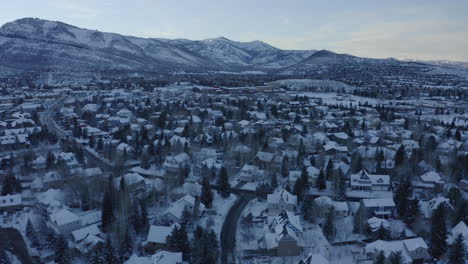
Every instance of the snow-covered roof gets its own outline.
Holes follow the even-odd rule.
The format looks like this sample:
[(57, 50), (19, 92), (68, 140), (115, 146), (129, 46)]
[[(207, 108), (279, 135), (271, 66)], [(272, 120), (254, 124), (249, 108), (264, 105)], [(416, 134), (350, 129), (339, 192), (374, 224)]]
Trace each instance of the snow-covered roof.
[(49, 215), (50, 218), (52, 222), (56, 223), (58, 225), (63, 225), (78, 221), (81, 219), (78, 216), (66, 209), (63, 209), (55, 213)]
[(364, 199), (362, 200), (365, 207), (395, 207), (395, 202), (394, 204), (393, 198), (378, 198), (374, 199)]
[(437, 183), (441, 181), (441, 177), (439, 173), (434, 171), (430, 171), (420, 176), (422, 180), (422, 181), (427, 182), (433, 183)]
[(96, 236), (100, 234), (100, 232), (97, 226), (97, 224), (95, 224), (88, 226), (74, 231), (73, 230), (72, 235), (75, 241), (80, 241), (85, 238), (89, 235), (93, 235)]
[(331, 263), (322, 256), (323, 255), (317, 254), (309, 253), (309, 255), (303, 259), (298, 262), (297, 264), (329, 264)]
[(165, 251), (161, 250), (152, 256), (152, 263), (155, 264), (177, 264), (182, 263), (182, 253), (180, 252), (173, 252)]
[(180, 225), (176, 224), (171, 225), (173, 226), (161, 226), (151, 225), (148, 234), (147, 238), (147, 242), (162, 244), (165, 244), (167, 236), (169, 236), (174, 228)]
[(276, 204), (282, 201), (286, 203), (287, 204), (296, 205), (297, 203), (297, 196), (292, 194), (285, 190), (277, 189), (276, 191), (271, 194), (269, 194), (267, 195), (267, 199), (268, 203)]
[(460, 221), (457, 225), (452, 228), (448, 237), (447, 242), (450, 244), (452, 244), (458, 236), (460, 233), (464, 239), (465, 245), (468, 246), (468, 228), (464, 221)]

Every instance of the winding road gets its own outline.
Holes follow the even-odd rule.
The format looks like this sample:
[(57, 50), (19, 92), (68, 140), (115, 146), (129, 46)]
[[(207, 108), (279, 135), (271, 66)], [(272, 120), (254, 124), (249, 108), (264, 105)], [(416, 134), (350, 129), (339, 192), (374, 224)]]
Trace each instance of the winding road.
[(25, 241), (22, 236), (20, 232), (16, 229), (12, 228), (0, 228), (0, 250), (5, 250), (10, 252), (16, 256), (21, 263), (26, 264), (33, 264), (31, 257), (29, 255)]
[(247, 195), (242, 195), (237, 199), (235, 203), (230, 209), (227, 215), (223, 224), (220, 237), (221, 243), (221, 264), (231, 264), (236, 263), (235, 253), (236, 237), (236, 232), (239, 219), (244, 209), (250, 200), (255, 197)]

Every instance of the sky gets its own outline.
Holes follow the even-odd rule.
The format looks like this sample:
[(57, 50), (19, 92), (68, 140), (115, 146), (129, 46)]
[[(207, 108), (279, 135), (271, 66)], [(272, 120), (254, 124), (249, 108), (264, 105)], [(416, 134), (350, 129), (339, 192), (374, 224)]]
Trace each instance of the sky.
[(236, 41), (245, 41), (260, 40), (282, 49), (325, 49), (340, 53), (346, 53), (362, 57), (434, 60), (468, 61), (468, 0), (462, 0), (337, 0), (316, 1), (312, 0), (99, 0), (0, 0), (0, 25), (24, 17), (34, 17), (63, 22), (85, 28), (141, 37), (203, 39), (223, 36)]

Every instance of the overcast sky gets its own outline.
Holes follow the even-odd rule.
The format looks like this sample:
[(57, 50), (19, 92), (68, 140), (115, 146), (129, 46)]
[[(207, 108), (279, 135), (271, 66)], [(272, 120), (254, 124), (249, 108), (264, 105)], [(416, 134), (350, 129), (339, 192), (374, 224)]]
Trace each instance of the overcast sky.
[(368, 57), (383, 58), (391, 57), (429, 60), (434, 59), (443, 59), (461, 61), (468, 61), (468, 0), (393, 0), (389, 1), (377, 0), (328, 0), (324, 1), (306, 0), (39, 0), (0, 0), (0, 24), (24, 17), (33, 17), (61, 21), (81, 27), (103, 31), (143, 37), (203, 39), (222, 36), (239, 41), (261, 40), (282, 49), (327, 49), (336, 52)]

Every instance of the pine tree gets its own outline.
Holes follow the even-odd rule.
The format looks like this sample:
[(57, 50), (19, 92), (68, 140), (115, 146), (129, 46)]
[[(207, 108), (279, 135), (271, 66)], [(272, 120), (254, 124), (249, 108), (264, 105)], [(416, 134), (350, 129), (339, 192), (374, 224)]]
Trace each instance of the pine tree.
[(220, 173), (217, 184), (218, 186), (218, 190), (222, 197), (225, 198), (229, 197), (230, 193), (230, 185), (228, 177), (227, 170), (225, 167), (222, 167)]
[(313, 201), (312, 199), (305, 199), (302, 205), (301, 210), (302, 213), (305, 220), (311, 223), (314, 223), (315, 221), (315, 215)]
[(330, 209), (328, 213), (327, 214), (325, 222), (323, 228), (323, 232), (329, 241), (333, 241), (335, 237), (335, 213), (334, 209)]
[(326, 169), (326, 180), (332, 180), (334, 175), (334, 164), (332, 159), (329, 159)]
[(301, 174), (301, 178), (300, 178), (305, 190), (309, 189), (310, 185), (309, 184), (309, 179), (307, 169), (305, 166), (302, 169)]
[(316, 187), (320, 190), (324, 190), (326, 187), (326, 181), (324, 173), (322, 169), (321, 169), (318, 176), (316, 183)]
[(412, 189), (411, 184), (409, 180), (405, 179), (398, 185), (394, 196), (394, 200), (396, 204), (397, 208), (397, 211), (400, 217), (405, 217), (407, 213), (409, 201), (410, 196), (412, 196)]
[(26, 227), (26, 234), (29, 239), (31, 242), (31, 247), (38, 248), (40, 247), (39, 239), (37, 234), (30, 220), (31, 219), (28, 219)]
[(112, 228), (112, 224), (115, 220), (114, 216), (114, 212), (113, 203), (109, 190), (107, 190), (104, 195), (102, 205), (102, 214), (101, 218), (102, 222), (102, 228), (105, 233), (106, 233), (110, 232)]
[(116, 256), (115, 251), (112, 245), (110, 238), (108, 237), (105, 242), (104, 245), (103, 251), (104, 263), (109, 264), (114, 264), (118, 262), (118, 258)]
[(68, 247), (67, 245), (67, 241), (65, 239), (61, 234), (57, 239), (55, 249), (55, 262), (59, 264), (64, 264), (69, 262), (69, 260), (66, 252)]
[(433, 257), (439, 259), (446, 251), (447, 247), (446, 236), (447, 232), (446, 223), (445, 208), (443, 204), (442, 204), (437, 207), (437, 209), (432, 213), (431, 224), (430, 251)]
[(393, 254), (389, 257), (390, 264), (402, 264), (402, 253), (399, 251)]
[(380, 251), (376, 258), (374, 263), (377, 264), (385, 264), (385, 256), (383, 251)]
[(405, 159), (405, 149), (404, 145), (401, 145), (396, 152), (394, 158), (395, 166), (397, 167), (403, 164), (403, 163)]
[(197, 221), (200, 213), (200, 199), (198, 195), (196, 195), (195, 198), (195, 200), (192, 212), (192, 219), (195, 223)]
[(449, 259), (451, 264), (464, 264), (467, 262), (465, 262), (468, 257), (466, 252), (464, 239), (461, 233), (460, 233), (450, 247), (449, 254)]
[(211, 190), (211, 186), (208, 177), (204, 177), (202, 182), (201, 201), (207, 208), (211, 208), (213, 199), (213, 195)]
[(190, 257), (190, 247), (186, 230), (186, 228), (182, 225), (181, 227), (175, 226), (170, 235), (166, 239), (168, 247), (168, 250), (174, 252), (182, 252), (183, 260), (187, 261)]
[(297, 196), (298, 200), (301, 201), (304, 199), (305, 190), (301, 180), (299, 179), (297, 179), (294, 185), (293, 190), (293, 194)]
[(286, 156), (283, 156), (281, 167), (281, 174), (283, 178), (284, 178), (288, 177), (289, 173), (288, 162), (289, 164), (288, 157), (289, 156), (284, 155)]

